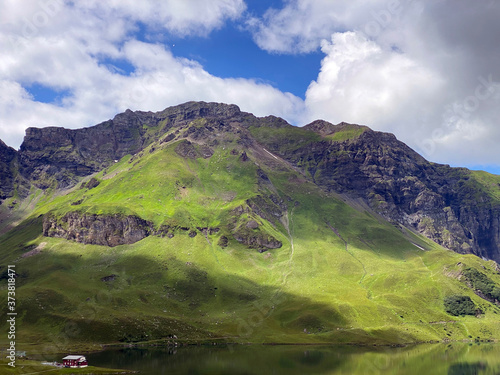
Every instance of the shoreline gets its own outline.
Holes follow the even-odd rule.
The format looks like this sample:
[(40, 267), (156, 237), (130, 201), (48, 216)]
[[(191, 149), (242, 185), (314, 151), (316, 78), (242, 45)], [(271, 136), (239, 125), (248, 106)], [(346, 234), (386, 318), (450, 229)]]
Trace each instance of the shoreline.
[[(18, 344), (23, 351), (30, 352), (36, 356), (46, 354), (61, 354), (78, 352), (84, 354), (94, 353), (110, 349), (117, 348), (178, 348), (210, 346), (217, 346), (221, 347), (226, 346), (327, 346), (371, 348), (405, 347), (428, 344), (472, 343), (489, 343), (491, 344), (500, 343), (500, 339), (484, 339), (445, 340), (441, 341), (437, 340), (408, 342), (402, 343), (368, 343), (346, 342), (342, 343), (336, 342), (296, 342), (292, 343), (288, 342), (238, 342), (220, 341), (212, 339), (208, 340), (178, 340), (174, 342), (168, 339), (163, 340), (159, 340), (129, 343), (103, 343), (81, 344), (70, 345), (53, 351), (40, 352), (40, 348), (45, 348), (46, 343), (28, 344)], [(1, 343), (0, 350), (6, 349), (5, 344)]]

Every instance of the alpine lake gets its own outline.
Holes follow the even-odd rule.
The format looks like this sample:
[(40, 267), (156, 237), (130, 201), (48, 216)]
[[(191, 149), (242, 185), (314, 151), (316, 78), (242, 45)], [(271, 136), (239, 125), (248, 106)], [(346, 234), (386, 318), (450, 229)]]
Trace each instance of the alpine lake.
[(413, 346), (397, 347), (322, 346), (282, 345), (193, 346), (174, 348), (118, 348), (87, 354), (89, 364), (100, 367), (115, 368), (138, 371), (142, 374), (232, 374), (257, 374), (296, 375), (303, 374), (374, 374), (439, 375), (500, 374), (500, 344), (479, 342), (469, 343), (423, 344)]

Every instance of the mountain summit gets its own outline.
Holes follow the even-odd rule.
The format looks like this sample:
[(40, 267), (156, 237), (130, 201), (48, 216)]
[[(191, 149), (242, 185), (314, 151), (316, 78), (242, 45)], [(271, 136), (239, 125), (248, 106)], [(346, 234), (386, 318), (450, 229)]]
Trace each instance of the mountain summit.
[(29, 128), (18, 152), (0, 142), (0, 279), (7, 282), (7, 264), (15, 264), (19, 342), (53, 342), (61, 352), (70, 345), (102, 343), (165, 341), (201, 342), (332, 343), (404, 343), (437, 340), (494, 339), (500, 335), (498, 320), (500, 298), (499, 239), (500, 177), (428, 162), (393, 135), (346, 123), (335, 125), (319, 120), (298, 129), (277, 116), (258, 117), (241, 111), (236, 105), (191, 102), (156, 112), (127, 111), (93, 127), (73, 130), (55, 127)]
[(427, 161), (391, 134), (374, 131), (365, 126), (344, 123), (333, 125), (320, 119), (299, 129), (274, 116), (259, 118), (239, 110), (238, 106), (216, 103), (190, 102), (154, 113), (128, 110), (112, 119), (92, 127), (74, 130), (55, 127), (27, 129), (25, 138), (18, 152), (0, 142), (0, 199), (15, 195), (24, 199), (32, 187), (44, 190), (50, 188), (68, 188), (78, 183), (79, 179), (102, 170), (128, 154), (134, 155), (154, 144), (183, 142), (179, 147), (183, 156), (195, 156), (195, 148), (202, 148), (209, 157), (213, 146), (236, 140), (242, 152), (256, 152), (256, 158), (279, 158), (280, 163), (300, 173), (302, 177), (326, 192), (341, 194), (345, 199), (360, 204), (391, 222), (424, 235), (441, 245), (459, 253), (470, 253), (500, 262), (500, 178), (484, 173), (432, 163)]

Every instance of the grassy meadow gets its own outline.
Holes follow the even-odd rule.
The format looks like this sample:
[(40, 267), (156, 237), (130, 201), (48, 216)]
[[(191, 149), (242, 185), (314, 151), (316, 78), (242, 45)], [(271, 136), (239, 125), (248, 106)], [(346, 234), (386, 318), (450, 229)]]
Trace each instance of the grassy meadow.
[[(176, 151), (180, 142), (154, 143), (136, 155), (129, 155), (93, 176), (100, 183), (91, 189), (78, 185), (70, 190), (43, 192), (35, 189), (17, 208), (24, 216), (16, 227), (0, 237), (0, 272), (4, 272), (7, 264), (16, 264), (17, 347), (32, 352), (60, 352), (72, 347), (94, 349), (101, 344), (121, 343), (126, 344), (146, 343), (162, 345), (206, 342), (231, 343), (339, 343), (381, 345), (454, 340), (496, 340), (500, 335), (500, 308), (480, 297), (460, 277), (464, 267), (476, 268), (500, 286), (500, 275), (493, 264), (473, 256), (454, 253), (408, 230), (387, 222), (368, 210), (352, 207), (345, 198), (324, 192), (279, 158), (256, 149), (250, 151), (246, 161), (240, 156), (244, 150), (237, 140), (227, 139), (208, 157), (180, 157)], [(80, 213), (134, 215), (149, 221), (158, 228), (162, 225), (190, 228), (176, 231), (173, 237), (150, 236), (136, 243), (111, 247), (93, 245), (42, 236), (42, 215), (49, 213), (60, 216), (73, 211)], [(281, 241), (282, 247), (261, 253), (235, 240), (231, 231), (251, 220), (258, 222), (258, 231), (266, 233)], [(278, 197), (286, 208), (281, 216), (268, 221), (249, 208), (248, 200), (257, 197)], [(451, 295), (468, 295), (482, 312), (476, 316), (452, 316), (444, 310), (443, 299)], [(3, 273), (0, 300), (3, 312), (7, 305), (7, 282)], [(230, 239), (227, 248), (219, 245), (222, 235)], [(217, 232), (205, 233), (198, 228), (219, 228)], [(6, 332), (6, 322), (1, 322), (1, 331)]]

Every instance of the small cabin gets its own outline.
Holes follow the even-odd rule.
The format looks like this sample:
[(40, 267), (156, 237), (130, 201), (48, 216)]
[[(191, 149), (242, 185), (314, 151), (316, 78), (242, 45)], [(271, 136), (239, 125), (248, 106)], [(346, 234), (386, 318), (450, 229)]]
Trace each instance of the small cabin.
[(80, 368), (87, 367), (88, 363), (85, 357), (81, 355), (69, 355), (63, 358), (63, 365), (64, 367), (75, 368)]

